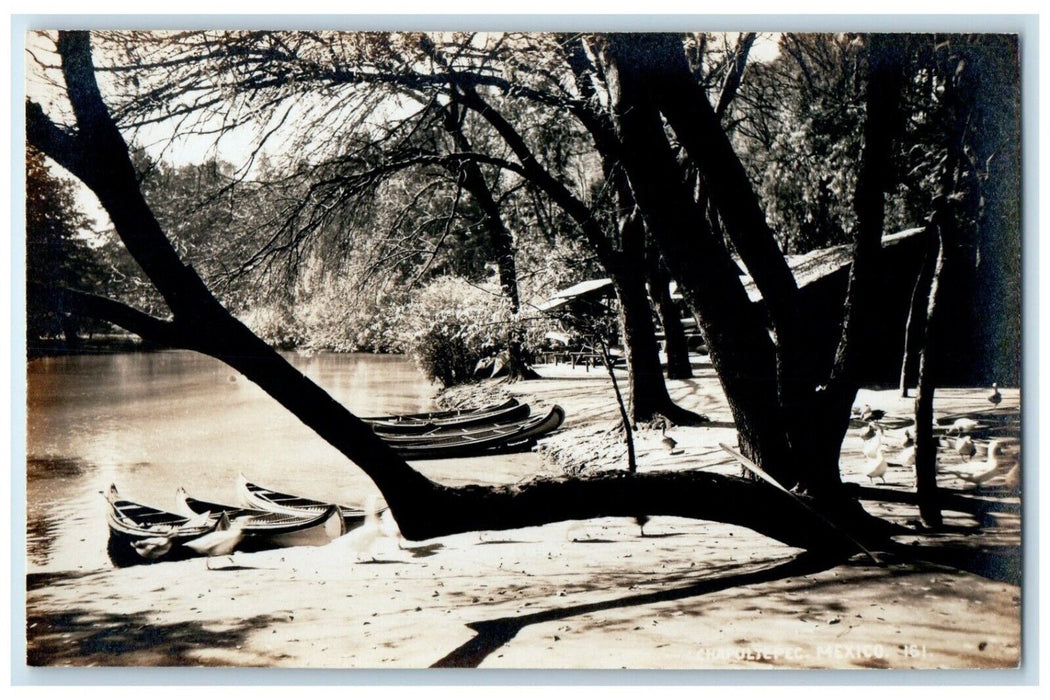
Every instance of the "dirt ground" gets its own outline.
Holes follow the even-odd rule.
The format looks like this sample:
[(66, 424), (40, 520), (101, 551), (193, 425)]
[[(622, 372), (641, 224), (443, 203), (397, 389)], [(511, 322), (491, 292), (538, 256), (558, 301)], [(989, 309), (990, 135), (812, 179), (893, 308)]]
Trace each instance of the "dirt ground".
[[(879, 567), (863, 556), (830, 568), (789, 547), (742, 528), (677, 518), (653, 517), (642, 536), (633, 519), (610, 518), (499, 532), (471, 533), (415, 543), (386, 537), (374, 551), (362, 551), (353, 532), (325, 547), (287, 549), (212, 560), (210, 571), (202, 559), (77, 574), (31, 573), (27, 581), (27, 646), (30, 665), (77, 666), (239, 666), (394, 669), (435, 667), (603, 669), (908, 668), (1012, 668), (1021, 660), (1020, 518), (1017, 494), (996, 479), (980, 488), (997, 506), (976, 533), (974, 516), (947, 511), (948, 528), (942, 533), (910, 536), (903, 541), (942, 545), (932, 561), (890, 561)], [(533, 402), (537, 411), (555, 402), (567, 410), (566, 426), (543, 444), (546, 471), (624, 466), (610, 382), (603, 372), (563, 366), (540, 366), (541, 380), (473, 386), (474, 401), (504, 392)], [(728, 408), (709, 366), (700, 366), (694, 379), (669, 382), (675, 400), (712, 418), (708, 426), (667, 430), (679, 445), (669, 453), (656, 429), (636, 434), (640, 469), (709, 469), (740, 473), (717, 443), (735, 444)], [(1017, 413), (1018, 390), (1003, 390), (1004, 403), (993, 411), (985, 390), (948, 390), (938, 392), (937, 415)], [(889, 462), (885, 488), (900, 492), (913, 489), (912, 468), (893, 463), (903, 431), (888, 428)], [(857, 401), (887, 411), (887, 425), (911, 412), (911, 402), (892, 391), (864, 391)], [(841, 459), (845, 479), (868, 484), (860, 437), (849, 436)], [(917, 517), (912, 505), (872, 500), (864, 504), (873, 512), (902, 523)], [(964, 471), (974, 467), (946, 448), (941, 467)], [(944, 475), (941, 486), (973, 489), (962, 477)], [(1019, 446), (1010, 441), (1005, 451), (1015, 455)]]

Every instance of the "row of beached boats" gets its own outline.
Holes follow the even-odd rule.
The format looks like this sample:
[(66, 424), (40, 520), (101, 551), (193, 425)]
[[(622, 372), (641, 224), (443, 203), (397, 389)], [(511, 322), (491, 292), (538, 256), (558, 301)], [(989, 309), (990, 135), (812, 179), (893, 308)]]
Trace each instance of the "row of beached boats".
[[(327, 503), (270, 489), (250, 482), (242, 474), (237, 482), (238, 505), (231, 505), (198, 499), (179, 488), (174, 513), (122, 498), (114, 485), (107, 494), (109, 535), (108, 550), (111, 561), (118, 566), (218, 555), (291, 546), (323, 545), (363, 524), (369, 515), (363, 508)], [(502, 404), (478, 408), (408, 415), (366, 418), (378, 434), (406, 458), (417, 459), (484, 455), (529, 448), (537, 438), (561, 426), (565, 412), (557, 405), (542, 416), (530, 417), (529, 405), (510, 400)]]
[(504, 453), (531, 449), (539, 438), (559, 428), (565, 418), (564, 410), (556, 405), (543, 415), (532, 416), (530, 405), (510, 399), (501, 404), (478, 408), (395, 416), (370, 417), (364, 419), (378, 436), (408, 460), (435, 459)]
[(178, 490), (174, 512), (123, 499), (113, 484), (109, 487), (107, 519), (109, 530), (108, 553), (114, 565), (123, 566), (158, 561), (173, 561), (199, 556), (209, 556), (294, 546), (319, 546), (327, 543), (364, 523), (367, 514), (364, 509), (327, 503), (276, 491), (254, 484), (241, 475), (237, 485), (239, 505), (224, 504), (193, 498), (183, 488)]

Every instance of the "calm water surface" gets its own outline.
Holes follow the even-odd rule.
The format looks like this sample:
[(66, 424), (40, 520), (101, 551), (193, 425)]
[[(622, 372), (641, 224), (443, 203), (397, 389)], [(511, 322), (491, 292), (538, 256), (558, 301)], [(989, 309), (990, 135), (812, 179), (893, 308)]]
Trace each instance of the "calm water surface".
[[(28, 570), (86, 570), (108, 567), (103, 499), (99, 492), (115, 482), (124, 497), (170, 510), (178, 486), (203, 499), (234, 502), (234, 480), (240, 471), (257, 483), (329, 500), (359, 504), (376, 488), (357, 468), (254, 385), (222, 363), (194, 352), (167, 352), (38, 359), (28, 364), (27, 468)], [(432, 410), (434, 388), (408, 359), (395, 356), (324, 354), (309, 356), (287, 355), (294, 365), (359, 416)], [(476, 468), (468, 471), (490, 473), (492, 480), (515, 479), (535, 468), (535, 455), (501, 457), (496, 469)], [(419, 467), (435, 478), (463, 476), (463, 464), (491, 461), (495, 458), (419, 463)]]

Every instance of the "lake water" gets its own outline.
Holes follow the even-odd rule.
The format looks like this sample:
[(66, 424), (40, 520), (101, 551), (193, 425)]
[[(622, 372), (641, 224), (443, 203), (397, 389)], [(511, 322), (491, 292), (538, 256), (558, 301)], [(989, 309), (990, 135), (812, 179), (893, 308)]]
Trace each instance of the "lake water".
[[(235, 503), (234, 481), (240, 471), (257, 483), (321, 499), (358, 504), (377, 489), (359, 469), (251, 383), (225, 365), (203, 355), (182, 351), (37, 359), (27, 365), (27, 570), (88, 570), (110, 566), (106, 551), (105, 501), (99, 493), (115, 482), (123, 497), (171, 510), (179, 486), (201, 499)], [(359, 416), (432, 410), (434, 389), (409, 359), (397, 356), (323, 353), (310, 356), (286, 355), (294, 365)], [(532, 454), (474, 459), (421, 462), (416, 466), (433, 478), (453, 482), (514, 480), (537, 469), (539, 459)]]

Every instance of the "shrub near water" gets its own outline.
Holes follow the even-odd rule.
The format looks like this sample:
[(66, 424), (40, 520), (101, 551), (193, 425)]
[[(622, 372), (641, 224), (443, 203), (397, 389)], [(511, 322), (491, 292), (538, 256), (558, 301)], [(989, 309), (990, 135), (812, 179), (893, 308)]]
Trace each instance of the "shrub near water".
[(429, 283), (405, 309), (404, 344), (426, 374), (446, 387), (469, 381), (479, 360), (492, 356), (507, 346), (516, 322), (508, 301), (499, 294), (498, 286), (489, 284), (476, 286), (459, 277), (440, 277)]

